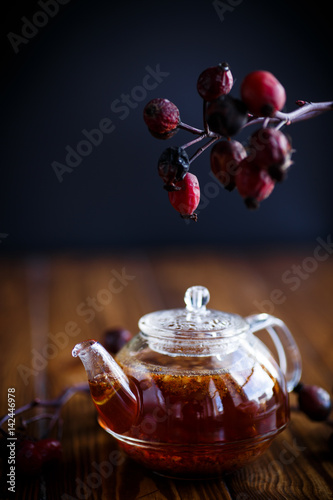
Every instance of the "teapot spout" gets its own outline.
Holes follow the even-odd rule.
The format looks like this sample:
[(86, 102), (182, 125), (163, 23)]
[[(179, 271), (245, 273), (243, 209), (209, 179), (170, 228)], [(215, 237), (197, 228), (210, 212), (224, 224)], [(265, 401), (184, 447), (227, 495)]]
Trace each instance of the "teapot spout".
[(91, 395), (99, 416), (99, 422), (107, 431), (111, 431), (120, 434), (127, 431), (135, 422), (138, 412), (139, 403), (136, 389), (134, 384), (126, 375), (111, 355), (106, 350), (103, 346), (94, 340), (87, 340), (75, 346), (72, 352), (72, 356), (80, 358), (86, 370)]

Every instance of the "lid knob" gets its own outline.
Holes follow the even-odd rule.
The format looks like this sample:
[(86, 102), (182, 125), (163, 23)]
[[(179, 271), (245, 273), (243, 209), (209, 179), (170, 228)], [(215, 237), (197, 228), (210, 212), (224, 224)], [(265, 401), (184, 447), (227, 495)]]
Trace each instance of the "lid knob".
[(186, 309), (190, 312), (196, 312), (200, 311), (201, 312), (206, 309), (206, 305), (210, 299), (210, 294), (207, 288), (200, 286), (192, 286), (185, 291), (184, 301), (186, 305)]

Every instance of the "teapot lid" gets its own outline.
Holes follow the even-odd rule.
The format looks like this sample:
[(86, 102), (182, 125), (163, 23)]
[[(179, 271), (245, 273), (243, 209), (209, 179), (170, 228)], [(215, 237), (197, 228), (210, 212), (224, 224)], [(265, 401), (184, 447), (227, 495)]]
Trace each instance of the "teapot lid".
[(244, 318), (236, 314), (227, 313), (215, 310), (207, 309), (206, 306), (210, 298), (210, 294), (207, 288), (200, 286), (192, 286), (186, 290), (184, 298), (186, 307), (182, 309), (174, 309), (158, 311), (144, 315), (139, 321), (140, 330), (145, 334), (153, 336), (160, 336), (177, 339), (216, 338), (229, 337), (245, 331), (249, 329), (249, 325)]

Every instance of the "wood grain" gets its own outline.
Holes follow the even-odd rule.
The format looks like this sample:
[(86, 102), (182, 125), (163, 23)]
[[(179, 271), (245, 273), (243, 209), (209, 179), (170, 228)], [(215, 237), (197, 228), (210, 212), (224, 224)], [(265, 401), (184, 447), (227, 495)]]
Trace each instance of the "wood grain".
[[(159, 252), (130, 252), (119, 255), (82, 256), (68, 255), (37, 259), (2, 258), (0, 262), (0, 297), (1, 415), (6, 414), (7, 388), (16, 387), (17, 408), (35, 397), (55, 397), (68, 386), (86, 380), (82, 365), (70, 355), (74, 344), (88, 338), (100, 340), (107, 327), (124, 326), (136, 334), (138, 319), (144, 314), (158, 309), (182, 307), (186, 287), (199, 284), (209, 288), (211, 295), (210, 307), (246, 315), (266, 310), (284, 320), (291, 330), (299, 346), (303, 361), (303, 381), (320, 385), (329, 391), (333, 390), (333, 351), (332, 347), (333, 309), (333, 258), (319, 262), (315, 269), (293, 289), (287, 279), (295, 265), (302, 266), (311, 251), (260, 255), (227, 254), (216, 249), (184, 250), (167, 249)], [(28, 500), (54, 499), (137, 500), (174, 500), (333, 499), (333, 456), (326, 443), (333, 428), (326, 424), (310, 422), (303, 414), (293, 410), (290, 425), (273, 443), (265, 454), (247, 467), (218, 479), (207, 481), (177, 481), (161, 477), (143, 468), (118, 451), (116, 442), (97, 425), (95, 410), (89, 396), (77, 393), (63, 408), (62, 416), (64, 423), (62, 442), (64, 451), (63, 464), (38, 479), (25, 479), (16, 485), (16, 496), (9, 495), (3, 482), (1, 492), (3, 500), (13, 498)], [(45, 366), (25, 379), (17, 368), (23, 365), (31, 369), (35, 351), (44, 352)], [(279, 303), (272, 303), (271, 293), (278, 289), (284, 300)], [(292, 405), (296, 405), (296, 397), (291, 394)], [(54, 345), (54, 338), (58, 338), (59, 345)], [(110, 294), (110, 280), (114, 286)], [(99, 304), (96, 309), (90, 304)]]

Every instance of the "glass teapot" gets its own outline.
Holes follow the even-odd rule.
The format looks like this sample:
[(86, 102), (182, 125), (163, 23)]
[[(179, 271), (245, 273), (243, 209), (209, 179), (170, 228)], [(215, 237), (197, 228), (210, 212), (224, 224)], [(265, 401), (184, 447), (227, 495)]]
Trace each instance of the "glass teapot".
[[(209, 293), (205, 287), (195, 286), (188, 289), (185, 294), (186, 308), (153, 312), (142, 317), (139, 322), (140, 331), (114, 358), (96, 341), (90, 340), (77, 344), (73, 350), (73, 356), (79, 356), (87, 372), (92, 399), (96, 406), (100, 425), (118, 440), (119, 445), (130, 457), (153, 470), (168, 477), (197, 478), (212, 477), (241, 467), (262, 454), (276, 435), (287, 426), (289, 419), (289, 393), (299, 382), (301, 374), (301, 360), (298, 348), (289, 330), (281, 320), (264, 313), (245, 317), (208, 309)], [(260, 330), (266, 330), (275, 344), (279, 363), (261, 340), (253, 334)]]

